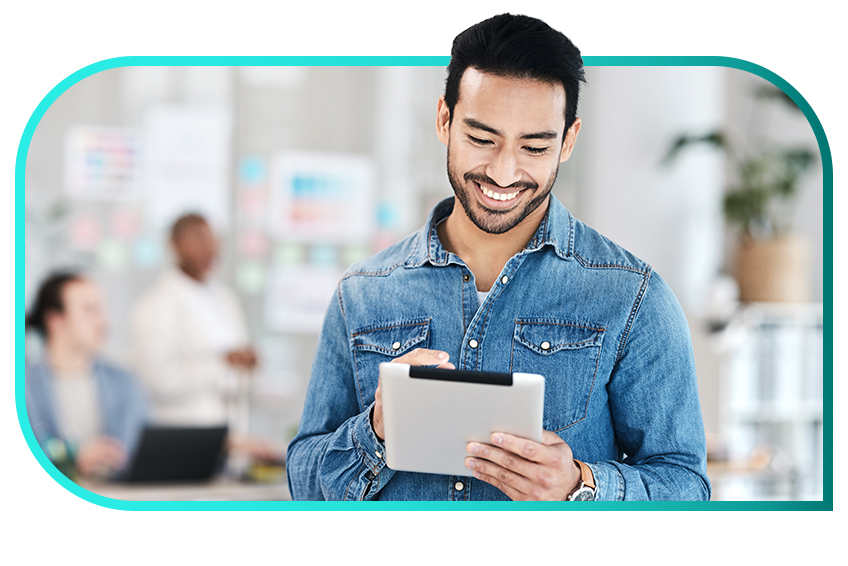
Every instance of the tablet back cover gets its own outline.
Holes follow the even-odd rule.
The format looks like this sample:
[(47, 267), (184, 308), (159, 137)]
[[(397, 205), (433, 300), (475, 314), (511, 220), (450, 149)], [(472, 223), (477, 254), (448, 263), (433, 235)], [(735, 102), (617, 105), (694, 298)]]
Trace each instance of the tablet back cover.
[(396, 470), (465, 476), (472, 474), (463, 464), (467, 455), (466, 445), (470, 441), (490, 443), (491, 432), (504, 432), (541, 442), (544, 401), (544, 377), (533, 374), (512, 374), (512, 385), (496, 385), (409, 377), (409, 365), (385, 363), (380, 366), (387, 465)]

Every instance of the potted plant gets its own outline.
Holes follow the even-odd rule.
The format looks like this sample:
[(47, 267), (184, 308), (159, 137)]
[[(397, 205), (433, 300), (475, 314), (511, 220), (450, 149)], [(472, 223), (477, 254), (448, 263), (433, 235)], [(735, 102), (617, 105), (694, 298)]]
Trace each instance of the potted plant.
[[(738, 231), (738, 243), (733, 273), (738, 282), (741, 301), (765, 301), (800, 302), (808, 299), (808, 253), (806, 243), (797, 235), (792, 232), (790, 218), (801, 177), (815, 162), (816, 154), (807, 147), (771, 147), (743, 148), (739, 143), (731, 143), (724, 131), (718, 129), (704, 134), (684, 134), (677, 137), (663, 160), (666, 165), (672, 163), (681, 152), (695, 145), (706, 145), (723, 151), (730, 167), (732, 181), (723, 198), (723, 212), (728, 225)], [(801, 112), (790, 97), (774, 86), (761, 88), (755, 95), (758, 99), (775, 98), (783, 101), (786, 107)]]

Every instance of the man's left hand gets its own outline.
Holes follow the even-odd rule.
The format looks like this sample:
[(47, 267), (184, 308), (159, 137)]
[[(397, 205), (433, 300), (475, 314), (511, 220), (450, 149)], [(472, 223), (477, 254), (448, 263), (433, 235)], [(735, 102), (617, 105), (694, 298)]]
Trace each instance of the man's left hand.
[(474, 477), (495, 486), (513, 500), (538, 500), (559, 501), (564, 500), (578, 487), (581, 477), (579, 465), (574, 461), (570, 446), (554, 433), (543, 430), (542, 443), (500, 432), (493, 433), (490, 440), (494, 446), (470, 441), (467, 447), (469, 455), (465, 461), (467, 467), (474, 472)]

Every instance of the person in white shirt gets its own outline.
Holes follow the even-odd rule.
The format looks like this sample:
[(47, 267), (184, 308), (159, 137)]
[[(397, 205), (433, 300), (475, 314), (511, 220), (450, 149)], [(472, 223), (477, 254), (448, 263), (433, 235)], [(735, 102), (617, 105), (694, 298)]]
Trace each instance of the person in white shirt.
[(233, 423), (239, 379), (250, 375), (257, 363), (256, 354), (250, 345), (245, 319), (237, 298), (231, 290), (209, 278), (218, 254), (218, 243), (207, 221), (199, 214), (187, 214), (176, 220), (171, 231), (171, 243), (177, 259), (177, 266), (164, 272), (158, 280), (138, 301), (132, 314), (131, 335), (134, 366), (148, 392), (154, 421), (158, 424), (206, 426)]

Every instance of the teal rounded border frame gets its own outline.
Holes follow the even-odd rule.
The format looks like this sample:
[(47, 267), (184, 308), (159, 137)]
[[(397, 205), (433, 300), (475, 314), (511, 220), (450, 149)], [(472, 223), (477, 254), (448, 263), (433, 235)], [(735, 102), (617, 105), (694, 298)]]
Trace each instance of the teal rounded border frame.
[(823, 172), (823, 249), (824, 253), (823, 294), (824, 309), (823, 392), (823, 501), (754, 502), (734, 501), (704, 502), (470, 502), (459, 505), (451, 502), (319, 502), (239, 501), (130, 501), (108, 498), (88, 491), (64, 476), (49, 460), (35, 439), (26, 412), (24, 390), (25, 363), (24, 358), (25, 313), (24, 294), (24, 218), (26, 158), (34, 132), (45, 113), (57, 98), (72, 86), (87, 77), (106, 70), (130, 66), (446, 66), (451, 58), (444, 56), (128, 56), (104, 60), (79, 69), (57, 84), (39, 103), (25, 126), (16, 156), (15, 175), (15, 401), (18, 420), (26, 442), (37, 461), (54, 480), (74, 495), (100, 506), (117, 510), (198, 511), (222, 510), (357, 511), (492, 511), (496, 510), (557, 511), (833, 511), (833, 165), (830, 147), (821, 122), (807, 101), (792, 85), (770, 70), (745, 60), (715, 56), (585, 56), (585, 66), (714, 66), (732, 68), (752, 73), (772, 83), (788, 95), (802, 111), (812, 127), (819, 145)]

